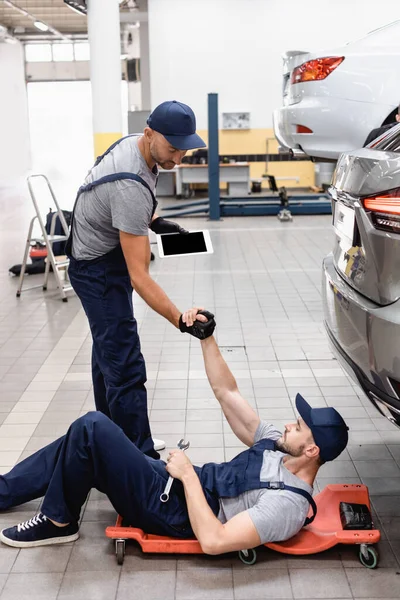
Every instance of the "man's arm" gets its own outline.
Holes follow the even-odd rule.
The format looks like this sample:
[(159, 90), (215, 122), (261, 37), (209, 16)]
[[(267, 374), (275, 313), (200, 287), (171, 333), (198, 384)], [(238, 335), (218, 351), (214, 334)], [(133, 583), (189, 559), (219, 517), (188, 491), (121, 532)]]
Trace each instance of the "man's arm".
[(164, 317), (176, 327), (179, 327), (180, 311), (171, 301), (162, 289), (151, 277), (148, 271), (148, 267), (150, 260), (150, 248), (148, 236), (138, 236), (120, 231), (120, 239), (121, 245), (127, 265), (132, 284), (135, 290), (151, 308)]
[(224, 524), (219, 521), (212, 511), (208, 504), (198, 477), (188, 457), (182, 451), (173, 450), (168, 459), (167, 470), (172, 476), (181, 480), (183, 484), (190, 522), (196, 537), (205, 553), (214, 555), (237, 550), (252, 548), (262, 544), (259, 535), (250, 517), (246, 511), (237, 515)]
[(260, 419), (253, 409), (241, 395), (238, 389), (236, 381), (221, 354), (213, 336), (201, 341), (201, 345), (204, 359), (207, 376), (216, 398), (218, 400), (231, 428), (237, 437), (246, 445), (251, 446), (254, 444), (254, 438)]

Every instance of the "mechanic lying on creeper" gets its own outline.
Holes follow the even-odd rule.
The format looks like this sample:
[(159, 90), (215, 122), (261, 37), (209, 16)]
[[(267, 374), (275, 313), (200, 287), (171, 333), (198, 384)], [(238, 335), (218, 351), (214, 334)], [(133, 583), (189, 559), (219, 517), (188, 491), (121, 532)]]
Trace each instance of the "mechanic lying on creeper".
[[(124, 517), (124, 521), (149, 533), (177, 538), (197, 537), (205, 554), (215, 554), (255, 547), (263, 543), (288, 539), (297, 533), (304, 524), (312, 501), (313, 483), (320, 465), (337, 457), (346, 447), (348, 436), (346, 423), (334, 408), (311, 408), (299, 394), (295, 401), (300, 416), (296, 422), (286, 425), (283, 435), (272, 425), (261, 420), (240, 394), (235, 380), (224, 360), (212, 335), (215, 325), (212, 313), (206, 313), (209, 319), (192, 309), (182, 316), (188, 328), (203, 322), (204, 334), (210, 336), (201, 341), (207, 375), (211, 386), (233, 431), (240, 440), (250, 448), (228, 463), (208, 463), (201, 468), (193, 466), (182, 450), (171, 450), (167, 463), (146, 456), (130, 441), (119, 427), (100, 412), (91, 412), (72, 423), (67, 434), (21, 462), (0, 479), (0, 506), (1, 510), (44, 496), (41, 512), (30, 520), (2, 531), (0, 537), (2, 542), (17, 548), (71, 542), (79, 537), (79, 520), (82, 507), (92, 487), (106, 494), (117, 512)], [(159, 501), (169, 474), (175, 478), (167, 503)]]

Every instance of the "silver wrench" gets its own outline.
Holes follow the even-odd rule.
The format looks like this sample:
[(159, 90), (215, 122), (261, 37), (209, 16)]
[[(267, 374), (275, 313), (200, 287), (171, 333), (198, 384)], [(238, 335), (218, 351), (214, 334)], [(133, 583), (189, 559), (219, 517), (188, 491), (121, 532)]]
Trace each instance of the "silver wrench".
[[(164, 503), (166, 503), (169, 499), (169, 495), (174, 478), (171, 476), (169, 476), (166, 486), (163, 493), (160, 496), (160, 501)], [(177, 448), (183, 451), (187, 450), (190, 446), (190, 442), (186, 442), (183, 437), (177, 444)]]

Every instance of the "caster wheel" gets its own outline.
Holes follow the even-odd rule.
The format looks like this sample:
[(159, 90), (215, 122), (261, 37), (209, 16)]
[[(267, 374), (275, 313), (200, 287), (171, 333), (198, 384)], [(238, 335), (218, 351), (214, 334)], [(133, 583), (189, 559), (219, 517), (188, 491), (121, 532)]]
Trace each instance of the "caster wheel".
[(374, 569), (377, 567), (379, 560), (379, 554), (376, 548), (372, 546), (367, 546), (364, 551), (360, 549), (359, 554), (359, 559), (362, 565), (370, 569)]
[(250, 549), (248, 550), (240, 550), (238, 553), (240, 559), (243, 563), (247, 565), (252, 565), (256, 563), (257, 557), (256, 551), (254, 549)]
[(47, 291), (47, 286), (43, 286), (43, 291)]
[(125, 540), (116, 540), (115, 544), (116, 550), (117, 563), (118, 565), (122, 565), (124, 561), (125, 551)]
[(61, 300), (65, 303), (68, 302), (68, 298), (64, 298)]
[(21, 296), (21, 292), (18, 291), (16, 294), (16, 297), (19, 298)]
[(155, 256), (153, 252), (151, 252), (151, 259), (149, 260), (154, 261), (155, 260)]

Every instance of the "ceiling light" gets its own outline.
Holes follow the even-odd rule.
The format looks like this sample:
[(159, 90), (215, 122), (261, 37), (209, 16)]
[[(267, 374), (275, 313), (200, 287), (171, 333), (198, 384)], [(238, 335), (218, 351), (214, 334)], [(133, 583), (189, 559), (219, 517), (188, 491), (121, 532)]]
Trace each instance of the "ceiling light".
[(44, 23), (40, 21), (36, 20), (35, 22), (34, 20), (34, 26), (41, 31), (45, 32), (49, 30), (49, 26)]

